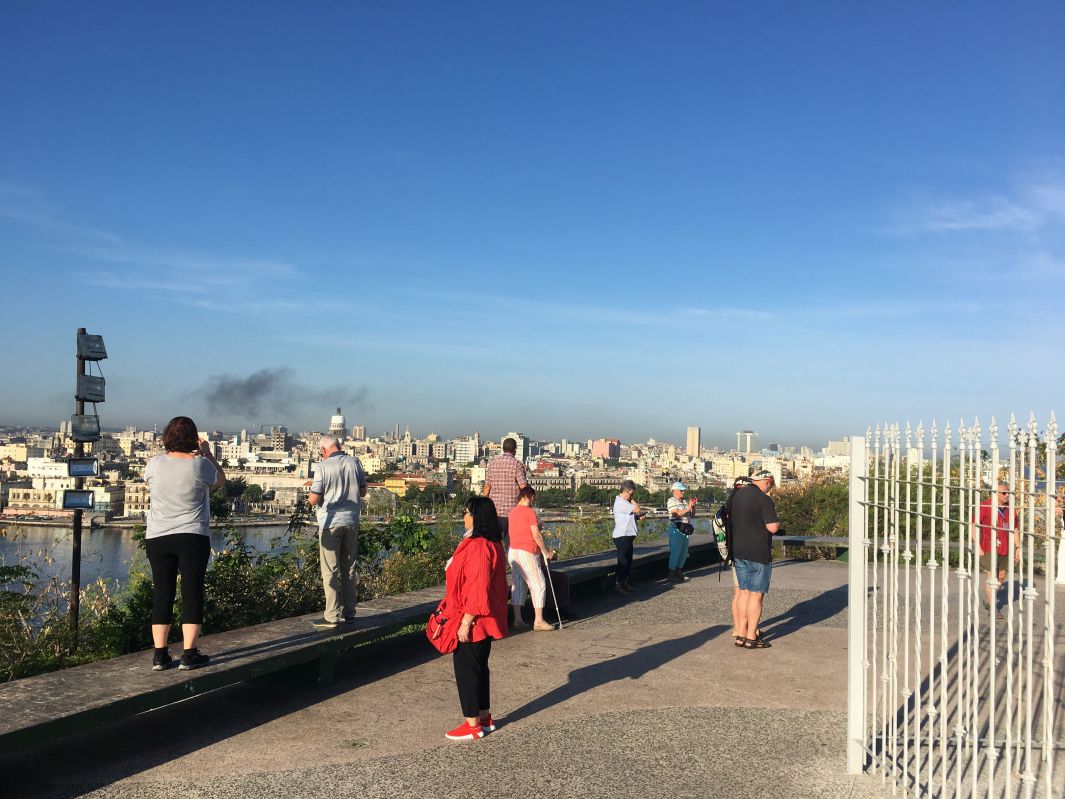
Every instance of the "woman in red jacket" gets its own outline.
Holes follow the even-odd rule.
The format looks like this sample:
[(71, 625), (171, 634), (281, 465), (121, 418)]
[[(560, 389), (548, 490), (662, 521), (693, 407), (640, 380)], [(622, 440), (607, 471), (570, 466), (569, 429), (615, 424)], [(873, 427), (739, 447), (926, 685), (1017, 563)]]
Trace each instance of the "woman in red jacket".
[(490, 710), (490, 674), (488, 663), (492, 641), (507, 636), (508, 588), (506, 578), (506, 558), (501, 542), (502, 536), (494, 503), (487, 497), (474, 496), (467, 501), (463, 523), (469, 535), (458, 546), (446, 572), (446, 596), (448, 606), (460, 610), (463, 614), (458, 631), (458, 645), (453, 654), (454, 670), (464, 722), (445, 734), (450, 740), (476, 740), (495, 729)]

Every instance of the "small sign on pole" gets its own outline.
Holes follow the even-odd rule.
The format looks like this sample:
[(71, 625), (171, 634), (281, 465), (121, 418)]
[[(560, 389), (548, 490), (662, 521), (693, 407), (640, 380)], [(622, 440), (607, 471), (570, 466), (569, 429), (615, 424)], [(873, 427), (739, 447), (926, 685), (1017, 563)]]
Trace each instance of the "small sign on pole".
[(84, 328), (78, 328), (76, 336), (76, 371), (75, 412), (71, 419), (71, 436), (75, 442), (74, 455), (68, 461), (68, 475), (74, 477), (74, 489), (63, 491), (63, 508), (74, 510), (73, 518), (71, 572), (71, 593), (69, 607), (71, 630), (71, 652), (77, 651), (80, 606), (81, 537), (84, 511), (94, 509), (94, 491), (84, 489), (84, 479), (98, 474), (99, 464), (95, 458), (85, 458), (84, 443), (97, 441), (102, 437), (97, 413), (85, 414), (85, 402), (104, 402), (105, 382), (103, 376), (89, 375), (86, 370), (86, 363), (100, 361), (108, 357), (102, 336), (88, 334)]

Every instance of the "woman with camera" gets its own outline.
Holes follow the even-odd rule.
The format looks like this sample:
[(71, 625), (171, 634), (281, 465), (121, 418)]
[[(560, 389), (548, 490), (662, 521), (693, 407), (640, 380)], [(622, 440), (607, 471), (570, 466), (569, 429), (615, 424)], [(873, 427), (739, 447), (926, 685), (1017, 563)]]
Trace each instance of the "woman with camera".
[(669, 515), (668, 534), (670, 549), (668, 580), (676, 582), (688, 582), (690, 578), (683, 574), (682, 569), (687, 558), (689, 545), (689, 537), (694, 530), (691, 519), (697, 500), (693, 498), (686, 501), (683, 493), (688, 489), (683, 482), (677, 481), (672, 485), (672, 495), (667, 502), (667, 511)]
[(153, 603), (151, 622), (154, 651), (152, 669), (158, 671), (171, 667), (173, 660), (168, 651), (168, 638), (172, 621), (177, 579), (180, 573), (182, 593), (182, 632), (184, 648), (178, 667), (184, 670), (197, 668), (210, 662), (208, 656), (200, 653), (196, 646), (202, 627), (205, 576), (210, 554), (210, 488), (224, 485), (225, 477), (207, 442), (199, 439), (196, 425), (189, 417), (179, 416), (168, 422), (163, 434), (164, 453), (149, 459), (144, 471), (144, 478), (149, 487), (150, 506), (146, 520), (145, 549), (152, 570), (153, 586)]

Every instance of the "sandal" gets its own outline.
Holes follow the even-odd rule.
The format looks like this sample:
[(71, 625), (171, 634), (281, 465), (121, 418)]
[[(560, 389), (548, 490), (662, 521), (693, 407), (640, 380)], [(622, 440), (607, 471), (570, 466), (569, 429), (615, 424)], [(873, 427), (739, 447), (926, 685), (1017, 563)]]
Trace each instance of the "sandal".
[(772, 645), (763, 639), (762, 638), (748, 639), (744, 639), (743, 647), (747, 649), (752, 649), (771, 648)]
[(741, 635), (733, 635), (735, 647), (743, 647), (744, 645), (745, 637)]

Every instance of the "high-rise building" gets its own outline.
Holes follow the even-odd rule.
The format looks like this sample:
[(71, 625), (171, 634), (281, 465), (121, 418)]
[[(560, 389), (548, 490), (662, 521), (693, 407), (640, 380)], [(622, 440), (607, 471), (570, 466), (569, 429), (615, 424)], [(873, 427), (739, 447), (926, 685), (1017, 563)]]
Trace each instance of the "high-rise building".
[(521, 433), (511, 432), (502, 437), (501, 442), (507, 438), (512, 438), (516, 441), (517, 447), (515, 457), (520, 461), (524, 461), (530, 456), (528, 439)]
[(751, 430), (744, 430), (736, 433), (737, 441), (736, 450), (742, 453), (750, 453), (756, 451), (755, 446), (758, 434)]
[(616, 459), (620, 457), (620, 440), (616, 439), (600, 439), (592, 443), (591, 451), (592, 457), (610, 459)]
[(356, 440), (365, 440), (366, 437), (365, 426), (361, 425), (354, 425), (352, 428), (352, 437)]
[(692, 457), (699, 457), (701, 449), (701, 430), (699, 426), (689, 426), (687, 430), (686, 453)]
[(284, 426), (278, 425), (271, 428), (270, 438), (272, 451), (289, 451), (291, 444), (291, 440), (288, 434), (288, 429)]

